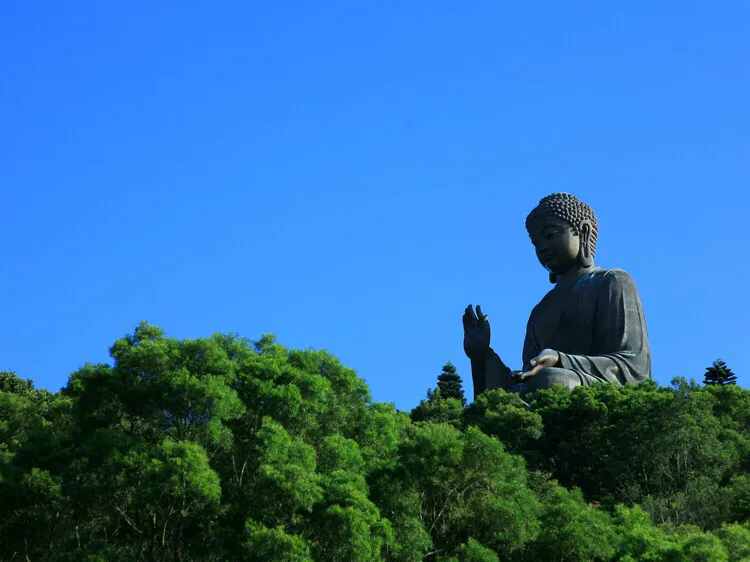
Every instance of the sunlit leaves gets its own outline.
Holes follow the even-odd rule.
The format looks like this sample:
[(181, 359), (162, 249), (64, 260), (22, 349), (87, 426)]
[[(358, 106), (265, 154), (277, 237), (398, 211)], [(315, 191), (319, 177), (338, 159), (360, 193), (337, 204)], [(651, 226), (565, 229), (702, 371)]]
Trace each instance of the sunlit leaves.
[(59, 560), (197, 560), (465, 562), (588, 560), (637, 561), (742, 560), (750, 558), (750, 392), (732, 385), (704, 388), (679, 378), (667, 389), (649, 381), (637, 387), (593, 386), (572, 391), (557, 387), (525, 398), (499, 390), (485, 392), (466, 408), (461, 400), (457, 375), (451, 371), (410, 416), (387, 403), (372, 403), (365, 382), (326, 351), (286, 349), (269, 334), (254, 342), (231, 334), (192, 340), (171, 339), (159, 328), (143, 323), (111, 346), (112, 364), (87, 364), (73, 374), (63, 392), (51, 394), (10, 372), (0, 373), (0, 559)]

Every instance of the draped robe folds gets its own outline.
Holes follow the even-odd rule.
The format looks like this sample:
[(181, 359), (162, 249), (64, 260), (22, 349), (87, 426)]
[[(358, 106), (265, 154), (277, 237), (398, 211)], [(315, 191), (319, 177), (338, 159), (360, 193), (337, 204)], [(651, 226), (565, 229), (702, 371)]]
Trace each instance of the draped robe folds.
[[(528, 322), (523, 353), (523, 370), (530, 369), (529, 362), (545, 348), (559, 352), (560, 360), (557, 366), (577, 385), (589, 385), (595, 382), (607, 382), (619, 385), (638, 383), (651, 378), (650, 348), (642, 304), (636, 287), (630, 275), (621, 269), (603, 269), (595, 266), (578, 272), (573, 278), (563, 279), (534, 307)], [(485, 389), (501, 388), (514, 391), (523, 391), (522, 385), (515, 385), (510, 370), (491, 348), (485, 370)]]

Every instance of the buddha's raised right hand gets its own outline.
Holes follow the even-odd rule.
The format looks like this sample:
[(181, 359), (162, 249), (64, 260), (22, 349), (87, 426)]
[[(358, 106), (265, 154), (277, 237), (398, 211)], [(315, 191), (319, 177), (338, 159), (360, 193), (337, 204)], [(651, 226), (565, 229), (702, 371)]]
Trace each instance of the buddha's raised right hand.
[(483, 314), (479, 305), (476, 306), (476, 313), (471, 303), (465, 310), (463, 317), (464, 335), (464, 350), (467, 356), (473, 360), (481, 360), (486, 358), (489, 352), (490, 338), (490, 327), (487, 316)]

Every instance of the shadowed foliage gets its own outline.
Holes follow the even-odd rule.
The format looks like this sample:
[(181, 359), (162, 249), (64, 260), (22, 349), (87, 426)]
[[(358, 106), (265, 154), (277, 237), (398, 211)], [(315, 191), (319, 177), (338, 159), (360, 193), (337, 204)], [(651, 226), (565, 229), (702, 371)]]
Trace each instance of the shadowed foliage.
[(736, 385), (736, 376), (723, 360), (717, 359), (711, 366), (707, 368), (704, 377), (704, 385)]
[(107, 561), (226, 561), (434, 561), (471, 562), (522, 561), (747, 560), (750, 548), (750, 392), (733, 384), (700, 385), (678, 378), (667, 388), (651, 382), (620, 388), (608, 385), (544, 391), (525, 400), (500, 390), (486, 392), (466, 407), (460, 377), (451, 363), (444, 364), (437, 385), (409, 416), (386, 403), (372, 402), (365, 382), (326, 351), (286, 349), (268, 335), (254, 342), (231, 334), (193, 340), (170, 339), (159, 328), (143, 323), (111, 346), (111, 364), (85, 364), (57, 394), (38, 389), (12, 372), (0, 372), (0, 560)]

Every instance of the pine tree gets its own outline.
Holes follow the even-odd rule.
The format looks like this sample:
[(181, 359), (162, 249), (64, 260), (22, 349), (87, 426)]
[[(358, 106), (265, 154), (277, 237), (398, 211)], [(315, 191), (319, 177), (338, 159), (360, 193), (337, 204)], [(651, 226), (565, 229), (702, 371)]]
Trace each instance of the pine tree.
[(421, 422), (428, 421), (442, 423), (447, 423), (456, 427), (461, 427), (462, 412), (466, 404), (461, 377), (457, 374), (455, 366), (451, 362), (447, 362), (443, 367), (438, 379), (437, 387), (427, 390), (427, 399), (420, 401), (420, 404), (411, 411), (411, 419), (415, 422)]
[(438, 387), (440, 390), (441, 396), (445, 398), (455, 398), (461, 401), (462, 405), (467, 404), (462, 386), (463, 381), (458, 374), (454, 365), (449, 360), (442, 368), (442, 372), (438, 377)]
[(704, 381), (704, 385), (736, 385), (736, 376), (723, 360), (717, 359), (712, 365), (706, 369)]

